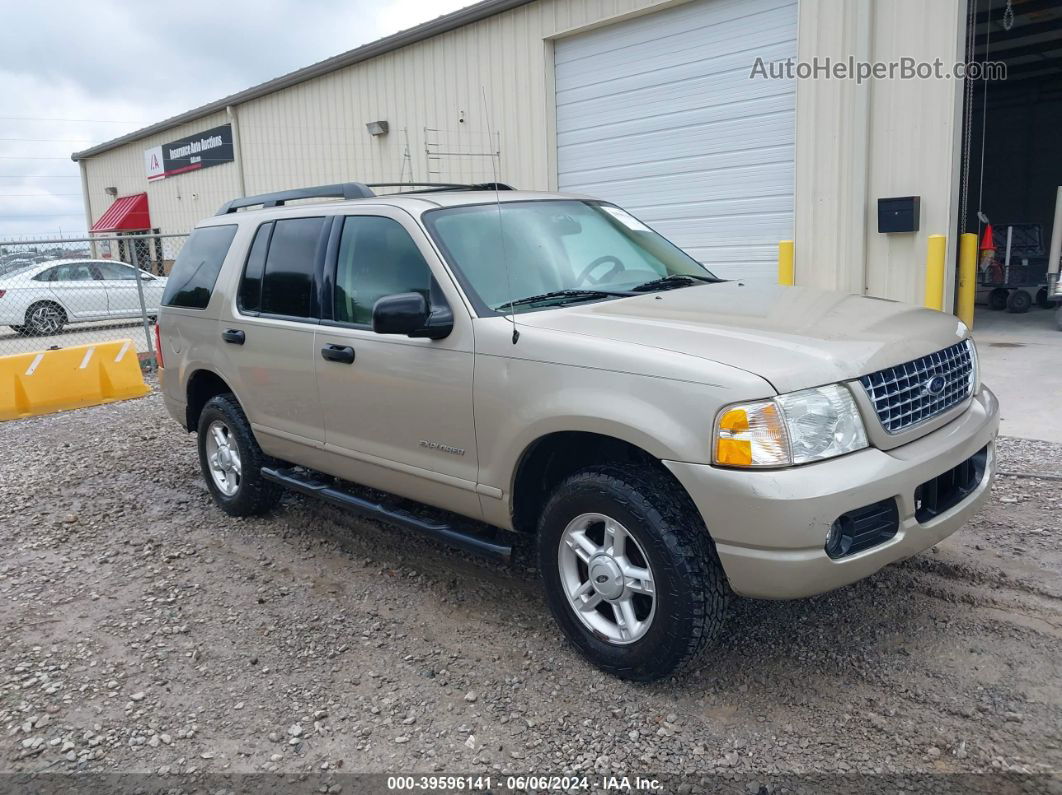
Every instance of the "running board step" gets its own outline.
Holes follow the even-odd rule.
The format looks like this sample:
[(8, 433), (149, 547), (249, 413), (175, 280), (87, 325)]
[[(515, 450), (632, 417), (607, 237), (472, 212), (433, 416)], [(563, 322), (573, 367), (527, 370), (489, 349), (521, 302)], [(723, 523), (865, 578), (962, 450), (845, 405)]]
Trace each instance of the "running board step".
[(406, 510), (363, 498), (342, 490), (308, 473), (299, 472), (294, 469), (263, 467), (261, 471), (263, 478), (293, 491), (322, 500), (355, 513), (426, 534), (443, 542), (470, 552), (505, 561), (511, 560), (512, 546), (499, 543), (468, 531), (462, 530), (444, 521), (416, 516)]

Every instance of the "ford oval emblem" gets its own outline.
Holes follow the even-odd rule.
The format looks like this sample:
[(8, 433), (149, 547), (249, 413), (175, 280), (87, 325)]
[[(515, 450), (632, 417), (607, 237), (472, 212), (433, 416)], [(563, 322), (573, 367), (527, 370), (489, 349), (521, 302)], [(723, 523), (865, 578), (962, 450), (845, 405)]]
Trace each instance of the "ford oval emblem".
[(944, 376), (940, 375), (937, 375), (924, 382), (923, 389), (926, 394), (933, 396), (938, 396), (944, 391), (947, 382)]

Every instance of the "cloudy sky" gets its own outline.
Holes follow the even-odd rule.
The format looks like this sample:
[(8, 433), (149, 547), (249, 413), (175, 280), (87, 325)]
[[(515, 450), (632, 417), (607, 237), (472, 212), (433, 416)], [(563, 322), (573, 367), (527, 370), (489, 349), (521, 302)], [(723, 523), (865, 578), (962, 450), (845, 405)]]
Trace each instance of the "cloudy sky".
[(464, 6), (474, 0), (184, 0), (175, 3), (152, 0), (41, 0), (7, 14), (0, 28), (0, 217), (0, 239), (86, 232), (78, 169), (69, 154)]

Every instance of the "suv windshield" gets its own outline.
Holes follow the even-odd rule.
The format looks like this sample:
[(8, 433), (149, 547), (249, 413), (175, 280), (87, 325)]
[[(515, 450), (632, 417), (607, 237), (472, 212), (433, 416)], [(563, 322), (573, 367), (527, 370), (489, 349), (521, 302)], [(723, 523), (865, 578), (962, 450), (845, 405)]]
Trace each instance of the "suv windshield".
[(543, 200), (485, 204), (433, 210), (424, 214), (424, 220), (480, 314), (530, 311), (578, 301), (605, 300), (649, 290), (683, 287), (717, 279), (702, 265), (622, 209), (605, 203), (574, 200)]

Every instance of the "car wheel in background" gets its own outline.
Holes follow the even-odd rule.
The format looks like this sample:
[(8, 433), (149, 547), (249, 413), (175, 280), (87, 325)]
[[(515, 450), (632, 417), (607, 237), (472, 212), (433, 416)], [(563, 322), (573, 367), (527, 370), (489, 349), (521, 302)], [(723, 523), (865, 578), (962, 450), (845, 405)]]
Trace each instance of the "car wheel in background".
[(991, 310), (1001, 311), (1006, 308), (1008, 299), (1008, 291), (1003, 288), (997, 288), (990, 293), (988, 297), (988, 305)]
[(651, 681), (665, 677), (695, 658), (721, 628), (730, 591), (707, 530), (697, 511), (681, 489), (663, 473), (632, 465), (594, 467), (571, 476), (556, 489), (541, 516), (538, 539), (539, 563), (551, 612), (568, 638), (594, 665), (624, 679)]
[(203, 476), (214, 500), (221, 509), (232, 516), (250, 516), (264, 513), (276, 505), (281, 495), (281, 488), (265, 480), (261, 474), (261, 467), (272, 462), (262, 451), (253, 435), (248, 421), (241, 407), (231, 394), (217, 396), (208, 401), (201, 414), (198, 426), (198, 450)]
[(13, 325), (8, 327), (17, 334), (25, 334), (27, 331), (25, 326), (21, 325)]
[(1024, 313), (1028, 311), (1032, 304), (1032, 298), (1026, 291), (1019, 289), (1015, 289), (1010, 295), (1007, 301), (1006, 308), (1009, 313)]
[(43, 301), (31, 305), (26, 313), (26, 323), (24, 328), (31, 334), (41, 336), (59, 334), (67, 323), (67, 316), (62, 307), (52, 301)]

